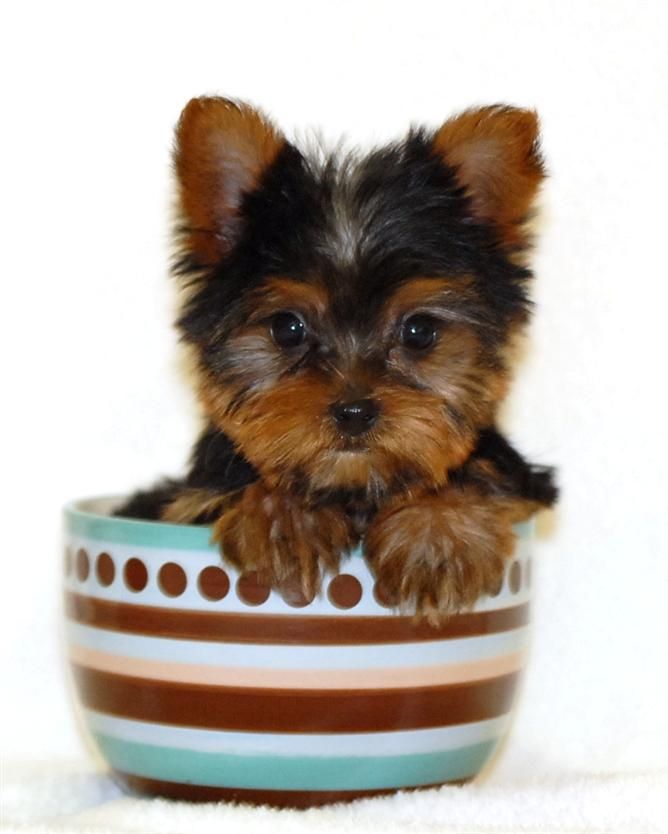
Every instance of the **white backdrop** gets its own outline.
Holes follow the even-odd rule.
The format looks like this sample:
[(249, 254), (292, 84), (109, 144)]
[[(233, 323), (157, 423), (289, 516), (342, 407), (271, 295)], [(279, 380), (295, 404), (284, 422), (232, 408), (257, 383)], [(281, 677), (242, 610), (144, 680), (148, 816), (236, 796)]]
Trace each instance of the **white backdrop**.
[(436, 126), (460, 107), (502, 101), (539, 109), (551, 178), (544, 192), (543, 232), (535, 263), (537, 312), (504, 421), (513, 439), (529, 456), (559, 465), (563, 497), (557, 513), (541, 520), (533, 655), (515, 733), (494, 778), (515, 778), (530, 773), (616, 773), (665, 767), (668, 730), (666, 659), (668, 577), (666, 443), (666, 261), (667, 3), (632, 0), (621, 2), (365, 2), (361, 0), (231, 4), (213, 3), (24, 3), (5, 8), (2, 30), (1, 180), (4, 290), (2, 296), (3, 420), (2, 689), (2, 740), (5, 753), (33, 758), (80, 753), (62, 678), (59, 641), (60, 506), (70, 498), (127, 490), (182, 468), (196, 428), (196, 410), (179, 369), (172, 321), (175, 295), (167, 276), (171, 131), (182, 106), (193, 95), (216, 92), (248, 99), (268, 110), (287, 131), (318, 125), (327, 137), (365, 143), (397, 137), (414, 121)]

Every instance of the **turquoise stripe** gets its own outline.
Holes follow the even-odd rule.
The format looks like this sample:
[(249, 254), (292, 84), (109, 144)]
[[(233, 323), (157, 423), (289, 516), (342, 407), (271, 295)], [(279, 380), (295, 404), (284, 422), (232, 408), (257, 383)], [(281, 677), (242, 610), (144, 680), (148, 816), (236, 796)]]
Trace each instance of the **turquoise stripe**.
[(301, 757), (257, 755), (236, 755), (195, 751), (136, 743), (97, 733), (93, 735), (102, 753), (111, 766), (122, 772), (154, 779), (207, 786), (275, 790), (359, 790), (410, 787), (470, 778), (480, 771), (497, 744), (497, 739), (454, 750), (433, 753), (380, 757)]
[(535, 516), (528, 520), (516, 523), (513, 527), (519, 539), (530, 539), (533, 537), (535, 526)]
[(218, 548), (210, 542), (212, 529), (207, 526), (185, 525), (111, 517), (88, 512), (80, 509), (73, 503), (65, 507), (64, 514), (66, 530), (69, 534), (116, 544), (151, 547), (178, 550), (197, 550), (218, 553)]
[[(179, 550), (197, 550), (218, 553), (218, 548), (210, 542), (211, 528), (207, 526), (190, 525), (110, 517), (83, 509), (80, 504), (94, 503), (88, 500), (84, 502), (73, 502), (65, 507), (64, 512), (66, 529), (70, 534), (111, 543)], [(530, 538), (534, 521), (530, 521), (516, 525), (515, 529), (520, 539)], [(351, 555), (362, 556), (359, 548)]]

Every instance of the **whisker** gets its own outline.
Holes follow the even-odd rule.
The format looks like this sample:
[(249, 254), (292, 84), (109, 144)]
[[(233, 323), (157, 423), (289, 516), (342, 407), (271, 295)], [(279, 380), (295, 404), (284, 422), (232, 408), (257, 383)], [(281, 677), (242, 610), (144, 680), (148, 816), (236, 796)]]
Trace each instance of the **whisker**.
[(322, 357), (322, 360), (327, 367), (344, 381), (346, 380), (345, 376), (342, 371), (333, 364), (330, 360), (325, 357)]

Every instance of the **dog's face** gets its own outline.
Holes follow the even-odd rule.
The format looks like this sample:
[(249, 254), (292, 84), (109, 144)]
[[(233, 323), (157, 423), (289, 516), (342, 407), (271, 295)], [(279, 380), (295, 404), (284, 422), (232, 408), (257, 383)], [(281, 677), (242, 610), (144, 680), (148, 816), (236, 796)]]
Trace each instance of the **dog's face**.
[(480, 429), (491, 424), (506, 387), (505, 349), (514, 330), (527, 319), (525, 286), (529, 273), (519, 258), (527, 243), (524, 225), (543, 174), (537, 143), (537, 120), (533, 113), (498, 106), (467, 112), (432, 132), (413, 130), (404, 141), (363, 156), (307, 156), (288, 142), (256, 110), (223, 99), (207, 98), (190, 101), (178, 125), (175, 163), (178, 176), (184, 257), (179, 270), (193, 278), (179, 326), (197, 353), (199, 395), (208, 416), (270, 483), (289, 485), (312, 494), (352, 490), (377, 498), (417, 482), (437, 488), (470, 455)]

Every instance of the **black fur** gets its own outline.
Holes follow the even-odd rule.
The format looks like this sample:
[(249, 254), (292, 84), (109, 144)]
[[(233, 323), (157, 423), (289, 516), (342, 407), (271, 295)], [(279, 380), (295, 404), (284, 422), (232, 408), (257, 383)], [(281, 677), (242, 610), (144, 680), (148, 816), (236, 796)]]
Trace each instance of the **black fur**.
[[(195, 288), (178, 323), (185, 339), (201, 346), (204, 360), (215, 370), (220, 336), (245, 317), (244, 299), (248, 291), (271, 275), (289, 275), (291, 279), (308, 281), (311, 275), (321, 276), (334, 291), (334, 310), (347, 327), (363, 326), (372, 320), (374, 312), (400, 281), (416, 276), (473, 276), (480, 301), (471, 312), (483, 339), (494, 344), (504, 339), (509, 323), (526, 318), (529, 305), (525, 288), (530, 271), (506, 258), (492, 225), (475, 220), (468, 198), (456, 181), (454, 173), (432, 149), (433, 135), (414, 129), (404, 142), (379, 149), (362, 159), (330, 157), (321, 162), (310, 160), (293, 146), (287, 143), (253, 192), (245, 196), (241, 209), (241, 236), (229, 254), (215, 269), (203, 276), (200, 267), (188, 257), (177, 262), (176, 272), (192, 280)], [(349, 215), (354, 239), (349, 259), (337, 257), (341, 210)]]
[(194, 449), (188, 474), (185, 483), (185, 487), (209, 489), (213, 491), (229, 492), (246, 486), (258, 479), (258, 474), (251, 464), (242, 456), (236, 452), (232, 443), (224, 433), (212, 427), (208, 427), (200, 437)]
[[(241, 488), (257, 480), (258, 476), (254, 468), (242, 456), (235, 452), (233, 445), (224, 433), (209, 426), (201, 435), (194, 448), (187, 476), (183, 479), (165, 479), (151, 489), (135, 492), (128, 501), (115, 511), (114, 515), (152, 520), (159, 520), (164, 509), (174, 498), (189, 488), (196, 489), (206, 489), (212, 492), (224, 494)], [(197, 523), (207, 523), (213, 519), (204, 517), (197, 519)]]
[[(258, 479), (259, 475), (250, 463), (236, 451), (228, 437), (222, 432), (209, 426), (201, 435), (194, 449), (187, 477), (182, 480), (166, 479), (149, 490), (137, 492), (113, 514), (120, 516), (157, 520), (166, 505), (186, 488), (200, 488), (223, 494), (245, 487)], [(450, 472), (449, 481), (454, 486), (474, 485), (484, 493), (524, 499), (546, 507), (555, 505), (559, 492), (555, 482), (555, 471), (552, 467), (530, 464), (495, 428), (481, 431), (476, 447), (467, 462), (461, 467)], [(313, 506), (322, 506), (333, 503), (349, 508), (351, 512), (362, 512), (358, 507), (369, 507), (363, 490), (333, 490), (327, 493), (321, 492), (313, 497)], [(482, 461), (492, 463), (494, 477), (481, 476), (474, 465)], [(201, 517), (197, 523), (209, 523), (213, 518)], [(295, 483), (295, 492), (299, 493), (299, 484)]]
[(150, 489), (137, 491), (123, 504), (114, 511), (113, 515), (123, 517), (151, 520), (160, 520), (163, 511), (179, 493), (182, 489), (184, 484), (183, 480), (171, 479), (164, 479)]
[[(451, 484), (461, 486), (473, 484), (484, 493), (525, 499), (546, 507), (552, 506), (558, 499), (558, 489), (555, 483), (555, 470), (551, 467), (531, 464), (496, 430), (491, 428), (482, 431), (479, 436), (477, 445), (466, 463), (458, 469), (450, 472), (449, 479)], [(492, 464), (494, 475), (481, 477), (475, 465), (483, 462)]]
[[(244, 304), (250, 290), (272, 275), (307, 281), (315, 274), (333, 290), (335, 316), (349, 328), (369, 328), (374, 312), (399, 283), (415, 275), (473, 278), (475, 293), (467, 313), (489, 351), (487, 361), (494, 361), (494, 351), (506, 338), (511, 325), (526, 319), (530, 305), (525, 291), (531, 271), (515, 263), (500, 243), (492, 225), (476, 220), (468, 197), (456, 181), (455, 173), (433, 149), (433, 133), (415, 128), (403, 142), (380, 148), (362, 159), (354, 156), (311, 158), (287, 142), (254, 191), (245, 195), (241, 207), (240, 235), (226, 257), (214, 269), (204, 269), (187, 252), (175, 266), (175, 272), (193, 287), (178, 324), (184, 339), (197, 345), (203, 364), (216, 374), (222, 368), (225, 336), (248, 315)], [(188, 487), (227, 492), (252, 483), (259, 476), (221, 431), (209, 427), (197, 442), (186, 479), (161, 483), (154, 490), (137, 493), (117, 514), (154, 519), (180, 488)], [(551, 469), (529, 465), (496, 430), (483, 431), (469, 462), (451, 474), (451, 482), (463, 484), (476, 479), (474, 463), (483, 459), (491, 461), (498, 476), (484, 488), (550, 505), (558, 496)], [(331, 497), (342, 503), (354, 503), (358, 497), (337, 495)], [(398, 488), (411, 481), (411, 473), (404, 473)]]

